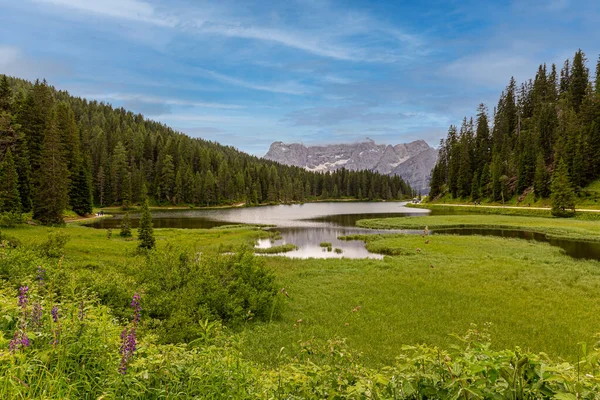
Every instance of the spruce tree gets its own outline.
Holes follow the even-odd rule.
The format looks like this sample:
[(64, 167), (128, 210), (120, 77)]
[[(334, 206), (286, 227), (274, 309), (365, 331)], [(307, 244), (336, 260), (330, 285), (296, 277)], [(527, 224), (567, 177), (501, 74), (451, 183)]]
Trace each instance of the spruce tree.
[(45, 132), (41, 155), (39, 160), (40, 166), (37, 175), (33, 209), (33, 218), (47, 225), (54, 224), (64, 224), (63, 213), (68, 203), (68, 197), (69, 181), (67, 164), (64, 158), (64, 150), (60, 140), (61, 136), (56, 127), (56, 115), (53, 109), (51, 111)]
[(121, 224), (120, 236), (123, 237), (130, 237), (132, 236), (131, 227), (131, 220), (129, 214), (130, 213), (126, 213), (123, 218)]
[(92, 200), (92, 194), (89, 176), (84, 165), (81, 161), (75, 173), (71, 178), (70, 188), (69, 192), (70, 204), (73, 211), (79, 215), (82, 216), (93, 213)]
[(9, 148), (4, 156), (4, 160), (0, 164), (0, 212), (12, 212), (19, 213), (21, 210), (21, 201), (18, 188), (18, 181), (19, 181), (11, 149)]
[(585, 55), (581, 49), (579, 49), (574, 56), (569, 83), (569, 91), (571, 103), (575, 111), (579, 112), (582, 103), (586, 93), (586, 89), (588, 85), (588, 77), (589, 73), (585, 63), (586, 63), (586, 59)]
[(149, 208), (148, 200), (145, 200), (142, 205), (142, 211), (138, 233), (138, 238), (140, 242), (138, 246), (141, 249), (153, 249), (155, 246), (155, 241), (153, 229), (152, 217)]
[(575, 212), (575, 195), (569, 178), (567, 165), (561, 157), (552, 176), (551, 190), (552, 192), (551, 196), (552, 202), (552, 215), (560, 217), (565, 217), (572, 216)]
[(534, 190), (536, 198), (546, 198), (549, 196), (549, 192), (550, 177), (548, 172), (546, 166), (543, 154), (538, 154), (536, 165), (534, 183)]
[(2, 75), (2, 77), (0, 80), (0, 112), (10, 112), (12, 107), (12, 91), (6, 75)]

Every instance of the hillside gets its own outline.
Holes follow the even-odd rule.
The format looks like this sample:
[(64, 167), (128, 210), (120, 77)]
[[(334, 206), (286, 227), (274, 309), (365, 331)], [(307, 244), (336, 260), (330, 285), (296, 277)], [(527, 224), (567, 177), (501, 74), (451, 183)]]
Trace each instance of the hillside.
[[(339, 170), (326, 174), (314, 173), (301, 168), (286, 166), (245, 154), (232, 147), (188, 136), (138, 114), (100, 102), (74, 97), (49, 85), (45, 81), (33, 83), (3, 76), (0, 82), (0, 160), (4, 165), (0, 203), (0, 211), (34, 211), (34, 217), (43, 219), (50, 214), (58, 214), (68, 207), (80, 214), (91, 213), (91, 206), (123, 205), (138, 203), (148, 195), (156, 204), (222, 205), (239, 203), (254, 204), (341, 198), (396, 199), (412, 194), (411, 188), (400, 177), (388, 177), (375, 172)], [(57, 217), (48, 222), (60, 222), (61, 218)], [(57, 183), (49, 188), (48, 181)]]
[(502, 93), (490, 124), (487, 107), (481, 103), (475, 120), (464, 118), (461, 127), (451, 126), (446, 139), (441, 142), (439, 159), (432, 173), (431, 198), (450, 196), (454, 199), (464, 199), (502, 202), (514, 197), (518, 199), (532, 193), (535, 201), (551, 198), (557, 200), (552, 204), (559, 209), (572, 209), (576, 203), (588, 203), (596, 200), (593, 191), (585, 190), (586, 186), (600, 177), (600, 58), (597, 64), (594, 80), (586, 64), (587, 59), (584, 53), (579, 49), (572, 60), (566, 60), (560, 72), (554, 64), (550, 67), (540, 65), (534, 79), (530, 79), (519, 86), (513, 78)]

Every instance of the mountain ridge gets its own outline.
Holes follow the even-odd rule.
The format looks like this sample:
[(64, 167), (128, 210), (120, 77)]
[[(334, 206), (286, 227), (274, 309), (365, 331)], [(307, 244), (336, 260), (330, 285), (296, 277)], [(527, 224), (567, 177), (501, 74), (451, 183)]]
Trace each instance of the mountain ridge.
[(343, 168), (350, 170), (367, 170), (387, 175), (397, 175), (406, 180), (414, 189), (423, 193), (428, 193), (431, 172), (437, 160), (438, 151), (430, 146), (423, 140), (417, 140), (412, 142), (393, 145), (389, 144), (378, 144), (369, 137), (364, 140), (351, 143), (343, 143), (307, 146), (302, 143), (285, 143), (281, 141), (276, 141), (271, 144), (269, 150), (263, 158), (267, 160), (304, 168), (309, 171), (322, 172), (334, 171)]

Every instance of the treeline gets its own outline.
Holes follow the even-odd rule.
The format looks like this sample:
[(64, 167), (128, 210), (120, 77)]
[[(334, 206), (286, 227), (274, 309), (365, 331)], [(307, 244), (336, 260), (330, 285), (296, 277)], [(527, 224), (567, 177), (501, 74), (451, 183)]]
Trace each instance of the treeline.
[(163, 124), (145, 119), (141, 114), (137, 114), (103, 103), (70, 96), (68, 92), (55, 90), (44, 81), (32, 83), (2, 75), (0, 82), (0, 212), (33, 212), (33, 218), (46, 223), (61, 223), (63, 210), (70, 208), (81, 216), (92, 212), (92, 206), (127, 205), (138, 203), (148, 197), (158, 204), (222, 205), (243, 202), (249, 205), (270, 203), (342, 198), (369, 199), (400, 199), (414, 194), (410, 186), (399, 177), (390, 177), (367, 171), (340, 170), (332, 173), (313, 173), (297, 167), (286, 166), (245, 154), (231, 147), (181, 134)]
[(432, 173), (430, 197), (434, 198), (448, 193), (454, 198), (477, 200), (484, 199), (499, 201), (518, 195), (534, 192), (536, 199), (551, 197), (561, 201), (560, 208), (572, 206), (572, 194), (600, 177), (600, 58), (597, 63), (594, 83), (591, 78), (585, 54), (579, 49), (572, 60), (567, 60), (559, 73), (554, 63), (549, 69), (545, 64), (539, 66), (535, 79), (525, 82), (518, 86), (513, 77), (502, 94), (490, 122), (485, 104), (480, 104), (475, 121), (465, 118), (461, 127), (451, 126), (446, 139), (441, 141), (439, 160)]

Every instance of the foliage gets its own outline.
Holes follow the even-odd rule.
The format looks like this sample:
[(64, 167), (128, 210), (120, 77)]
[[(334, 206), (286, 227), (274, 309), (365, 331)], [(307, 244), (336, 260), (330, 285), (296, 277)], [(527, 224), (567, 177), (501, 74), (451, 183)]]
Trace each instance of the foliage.
[(293, 251), (298, 249), (298, 246), (289, 243), (281, 245), (277, 246), (273, 246), (268, 248), (254, 248), (254, 252), (257, 254), (275, 254), (288, 252)]
[(8, 212), (0, 213), (0, 227), (11, 228), (21, 224), (25, 223), (25, 218), (23, 214), (17, 211)]
[(154, 248), (155, 246), (154, 229), (153, 231), (152, 217), (151, 213), (149, 209), (148, 200), (145, 200), (142, 206), (142, 210), (139, 228), (138, 230), (139, 248), (149, 250)]
[(201, 333), (200, 322), (204, 320), (219, 320), (232, 325), (240, 324), (250, 317), (260, 320), (267, 320), (277, 315), (278, 306), (275, 301), (276, 290), (273, 273), (264, 267), (263, 261), (244, 250), (232, 255), (196, 255), (173, 248), (168, 248), (164, 252), (152, 253), (147, 256), (146, 263), (139, 275), (139, 281), (147, 298), (147, 313), (156, 323), (156, 331), (164, 342), (182, 342), (196, 339)]
[(553, 174), (551, 187), (552, 191), (552, 215), (560, 217), (567, 217), (572, 216), (575, 212), (575, 195), (570, 183), (568, 173), (567, 166), (562, 159), (559, 162), (557, 167)]
[(64, 255), (64, 249), (66, 245), (70, 239), (69, 235), (63, 232), (59, 231), (49, 233), (46, 241), (39, 246), (39, 250), (41, 255), (47, 257), (56, 258), (60, 257)]
[[(148, 197), (159, 204), (216, 206), (244, 203), (250, 205), (293, 202), (337, 198), (361, 198), (363, 193), (369, 193), (372, 199), (400, 199), (412, 196), (412, 189), (402, 178), (383, 175), (370, 171), (348, 171), (344, 169), (325, 174), (306, 171), (302, 168), (286, 166), (243, 153), (231, 147), (184, 135), (162, 124), (105, 103), (73, 97), (64, 91), (57, 91), (44, 81), (32, 83), (2, 75), (0, 122), (0, 162), (10, 148), (13, 156), (17, 181), (22, 211), (27, 212), (34, 206), (35, 217), (49, 224), (60, 222), (55, 208), (67, 204), (79, 215), (90, 214), (92, 197), (100, 207), (112, 205), (128, 207), (132, 204), (141, 203)], [(49, 177), (58, 183), (50, 194)]]
[(558, 164), (560, 159), (564, 160), (573, 188), (577, 190), (600, 177), (600, 92), (592, 87), (584, 53), (578, 49), (572, 61), (567, 60), (558, 77), (556, 66), (540, 65), (534, 79), (524, 82), (519, 86), (513, 77), (501, 95), (494, 113), (494, 118), (490, 127), (485, 106), (479, 105), (476, 124), (465, 118), (460, 128), (450, 126), (446, 139), (441, 141), (438, 161), (432, 172), (431, 185), (431, 197), (435, 199), (447, 192), (454, 198), (477, 200), (482, 198), (494, 201), (504, 201), (514, 196), (520, 196), (534, 187), (538, 199), (550, 197), (549, 174)]
[(126, 213), (121, 221), (121, 225), (120, 236), (125, 238), (130, 237), (132, 236), (131, 227), (131, 219), (129, 215), (129, 213)]

